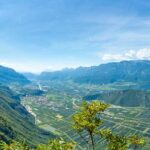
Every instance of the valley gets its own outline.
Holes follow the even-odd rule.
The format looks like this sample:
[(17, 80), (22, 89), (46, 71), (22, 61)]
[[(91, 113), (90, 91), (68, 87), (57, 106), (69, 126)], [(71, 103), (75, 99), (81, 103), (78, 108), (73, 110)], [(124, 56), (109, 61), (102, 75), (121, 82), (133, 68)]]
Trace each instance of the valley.
[[(104, 91), (113, 90), (117, 90), (117, 84), (105, 85), (88, 85), (74, 83), (69, 81), (67, 82), (54, 81), (48, 82), (40, 82), (40, 87), (44, 92), (44, 94), (40, 96), (26, 96), (22, 98), (22, 103), (26, 108), (30, 108), (33, 114), (35, 114), (36, 120), (36, 124), (41, 128), (49, 131), (56, 136), (62, 137), (68, 140), (72, 139), (79, 143), (78, 149), (84, 149), (86, 144), (78, 134), (73, 130), (72, 125), (72, 115), (79, 110), (79, 105), (80, 107), (83, 101), (83, 97), (87, 95), (99, 93)], [(102, 117), (105, 122), (104, 126), (101, 128), (105, 128), (107, 127), (112, 129), (116, 133), (129, 136), (136, 133), (145, 137), (147, 142), (143, 150), (147, 150), (150, 146), (150, 121), (147, 119), (150, 118), (150, 108), (140, 107), (125, 107), (117, 105), (112, 104), (110, 108), (105, 113)], [(96, 148), (101, 147), (105, 148), (105, 141), (97, 136), (97, 143), (99, 143)], [(122, 83), (122, 89), (125, 89), (126, 85), (135, 85), (132, 83), (126, 83), (123, 85)], [(39, 82), (37, 85), (35, 82), (34, 86), (38, 89), (39, 87)]]
[(150, 150), (150, 0), (46, 0), (1, 0), (0, 3), (0, 150)]
[[(34, 148), (41, 143), (47, 143), (49, 139), (62, 138), (68, 141), (73, 141), (77, 142), (77, 149), (81, 150), (85, 150), (87, 144), (84, 139), (88, 136), (86, 132), (79, 134), (73, 129), (73, 121), (72, 116), (80, 111), (80, 108), (84, 101), (91, 102), (95, 100), (99, 100), (112, 105), (100, 116), (104, 123), (101, 127), (101, 129), (110, 129), (116, 134), (129, 137), (134, 134), (145, 137), (146, 143), (142, 149), (143, 150), (149, 150), (150, 144), (150, 90), (149, 71), (141, 69), (143, 67), (150, 67), (150, 61), (134, 61), (128, 62), (124, 62), (107, 64), (105, 69), (104, 65), (96, 67), (71, 69), (47, 73), (43, 73), (39, 75), (27, 74), (23, 75), (16, 72), (11, 68), (1, 67), (0, 73), (3, 75), (0, 79), (0, 103), (1, 101), (0, 110), (0, 139), (8, 144), (14, 140), (21, 142), (25, 140), (30, 147)], [(131, 65), (131, 71), (136, 67), (138, 73), (133, 75), (132, 72), (125, 72), (123, 76), (119, 67), (120, 72), (118, 75), (112, 68), (118, 69), (118, 66), (124, 66), (126, 69), (129, 64)], [(106, 141), (99, 136), (95, 136), (96, 150), (102, 149), (106, 150)], [(106, 78), (103, 75), (98, 77), (95, 72), (100, 71), (101, 74), (103, 68), (106, 72), (107, 76), (106, 84), (102, 81)], [(110, 74), (117, 78), (113, 81)], [(5, 72), (7, 75), (8, 81), (6, 82)], [(141, 68), (137, 68), (137, 64), (141, 66)], [(87, 75), (84, 82), (81, 81)], [(91, 142), (89, 145), (91, 150)], [(135, 78), (131, 81), (130, 81), (133, 77)], [(94, 82), (100, 80), (96, 83)]]

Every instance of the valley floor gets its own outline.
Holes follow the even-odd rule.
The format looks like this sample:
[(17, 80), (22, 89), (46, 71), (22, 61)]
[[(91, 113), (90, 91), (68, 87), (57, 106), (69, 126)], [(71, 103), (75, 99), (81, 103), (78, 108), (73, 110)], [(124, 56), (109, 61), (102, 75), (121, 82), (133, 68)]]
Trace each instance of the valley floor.
[[(36, 120), (36, 124), (40, 127), (48, 131), (49, 131), (55, 135), (63, 137), (67, 139), (71, 139), (79, 142), (78, 149), (83, 149), (86, 144), (77, 133), (73, 131), (72, 124), (72, 115), (78, 111), (79, 107), (82, 103), (82, 97), (87, 94), (87, 89), (82, 87), (78, 87), (77, 85), (72, 86), (70, 85), (66, 86), (62, 89), (60, 84), (54, 86), (52, 82), (51, 84), (47, 85), (40, 85), (40, 87), (47, 91), (44, 95), (40, 96), (27, 96), (22, 98), (22, 104), (27, 108), (30, 113), (34, 114)], [(112, 105), (102, 116), (105, 122), (102, 128), (106, 128), (107, 127), (112, 129), (116, 133), (125, 135), (129, 136), (135, 133), (146, 137), (147, 141), (146, 146), (145, 144), (144, 150), (149, 150), (150, 146), (150, 120), (147, 118), (150, 118), (150, 109), (146, 108), (138, 107), (124, 107)], [(96, 136), (97, 142), (97, 149), (101, 148), (105, 149), (105, 141)], [(89, 87), (89, 94), (93, 89), (91, 86), (91, 90)], [(86, 136), (86, 133), (83, 134)]]

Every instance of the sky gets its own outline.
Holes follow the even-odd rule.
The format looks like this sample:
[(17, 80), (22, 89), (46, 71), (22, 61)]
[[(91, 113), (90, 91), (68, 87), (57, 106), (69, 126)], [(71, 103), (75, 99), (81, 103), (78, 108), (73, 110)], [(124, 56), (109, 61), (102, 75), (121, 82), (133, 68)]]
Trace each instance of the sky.
[(18, 71), (25, 72), (31, 72), (38, 73), (44, 70), (57, 70), (68, 67), (89, 66), (115, 61), (145, 59), (150, 60), (150, 0), (6, 0), (1, 0), (0, 3), (0, 65), (11, 67)]

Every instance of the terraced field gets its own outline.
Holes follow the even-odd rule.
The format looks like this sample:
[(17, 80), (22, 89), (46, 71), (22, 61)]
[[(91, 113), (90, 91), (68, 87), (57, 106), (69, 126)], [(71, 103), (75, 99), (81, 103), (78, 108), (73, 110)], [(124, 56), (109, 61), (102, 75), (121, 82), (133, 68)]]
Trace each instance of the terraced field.
[[(45, 95), (41, 96), (28, 97), (24, 97), (22, 101), (23, 105), (29, 109), (35, 115), (36, 119), (36, 124), (42, 128), (49, 131), (55, 135), (63, 137), (67, 139), (73, 139), (79, 143), (78, 149), (82, 149), (86, 147), (85, 141), (73, 130), (72, 125), (72, 115), (79, 110), (79, 107), (82, 103), (82, 95), (92, 92), (96, 92), (93, 87), (87, 91), (88, 90), (83, 88), (80, 90), (81, 87), (73, 87), (69, 88), (70, 85), (62, 86), (58, 85), (52, 86), (52, 84), (48, 87), (44, 85), (41, 86), (46, 90)], [(129, 136), (134, 133), (145, 136), (147, 140), (147, 144), (145, 145), (144, 150), (149, 150), (150, 144), (150, 120), (147, 118), (150, 118), (150, 108), (132, 107), (124, 107), (116, 106), (112, 105), (102, 116), (105, 122), (102, 128), (110, 128), (116, 133)], [(97, 149), (101, 148), (105, 149), (105, 141), (99, 137), (96, 137), (97, 143)], [(86, 136), (86, 132), (82, 135)]]

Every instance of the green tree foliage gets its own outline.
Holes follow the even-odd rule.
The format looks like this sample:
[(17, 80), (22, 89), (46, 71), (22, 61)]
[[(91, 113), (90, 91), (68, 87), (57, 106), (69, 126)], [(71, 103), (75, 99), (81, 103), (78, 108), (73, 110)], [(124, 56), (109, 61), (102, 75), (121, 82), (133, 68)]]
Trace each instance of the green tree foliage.
[[(37, 145), (37, 146), (36, 150), (75, 150), (76, 144), (76, 143), (72, 141), (68, 142), (63, 139), (55, 139), (53, 140), (49, 140), (48, 144), (41, 144)], [(30, 148), (27, 145), (27, 144), (20, 142), (21, 143), (14, 141), (10, 144), (6, 144), (5, 142), (0, 142), (0, 150), (34, 150)]]
[[(83, 131), (87, 131), (88, 134), (91, 141), (92, 146), (93, 150), (95, 150), (95, 146), (94, 135), (98, 133), (99, 133), (99, 128), (103, 123), (103, 122), (100, 117), (100, 114), (106, 110), (109, 106), (109, 105), (99, 101), (95, 101), (91, 103), (84, 102), (83, 106), (81, 107), (81, 111), (73, 116), (74, 126), (73, 126), (76, 131), (78, 132), (81, 137), (82, 137), (82, 133)], [(89, 142), (89, 139), (87, 139), (87, 142)]]
[(114, 134), (113, 135), (110, 131), (108, 134), (108, 131), (105, 135), (105, 137), (108, 143), (108, 150), (126, 150), (130, 148), (131, 149), (135, 150), (139, 148), (144, 146), (145, 142), (145, 139), (142, 137), (138, 137), (138, 135), (133, 135), (130, 137), (122, 136)]
[(37, 146), (37, 150), (75, 150), (75, 146), (76, 146), (75, 142), (72, 141), (68, 142), (61, 138), (62, 139), (58, 139), (50, 140), (48, 144), (47, 145), (45, 144), (41, 144)]
[(114, 135), (110, 129), (106, 129), (104, 130), (100, 130), (99, 133), (101, 136), (102, 137), (106, 139), (108, 145), (106, 146), (108, 146), (108, 150), (125, 150), (129, 149), (131, 150), (131, 149), (135, 150), (139, 148), (142, 148), (145, 144), (145, 139), (142, 137), (137, 136), (139, 135), (132, 135), (131, 137), (123, 136), (115, 134)]
[(131, 135), (130, 141), (133, 146), (133, 149), (135, 150), (139, 147), (141, 147), (145, 145), (145, 139), (142, 137), (137, 136), (139, 135), (133, 135), (132, 137)]
[(108, 132), (104, 134), (105, 137), (107, 141), (108, 145), (108, 150), (127, 150), (128, 146), (128, 138), (125, 136), (116, 135), (110, 132)]
[(22, 142), (13, 141), (11, 144), (7, 144), (4, 142), (0, 142), (0, 150), (29, 150), (29, 149), (28, 145)]
[(130, 138), (125, 136), (115, 134), (114, 135), (110, 129), (100, 129), (100, 127), (103, 123), (103, 121), (100, 116), (110, 105), (99, 101), (94, 101), (90, 103), (84, 102), (80, 112), (73, 115), (74, 126), (73, 126), (74, 128), (85, 141), (89, 144), (89, 139), (87, 140), (82, 134), (83, 131), (87, 131), (88, 134), (92, 144), (92, 149), (95, 150), (95, 142), (94, 137), (95, 135), (99, 135), (106, 140), (108, 148), (108, 150), (126, 150), (130, 147), (133, 147), (133, 150), (136, 150), (136, 148), (141, 147), (143, 146), (145, 142), (144, 138), (140, 138), (136, 135), (134, 135), (131, 137)]

